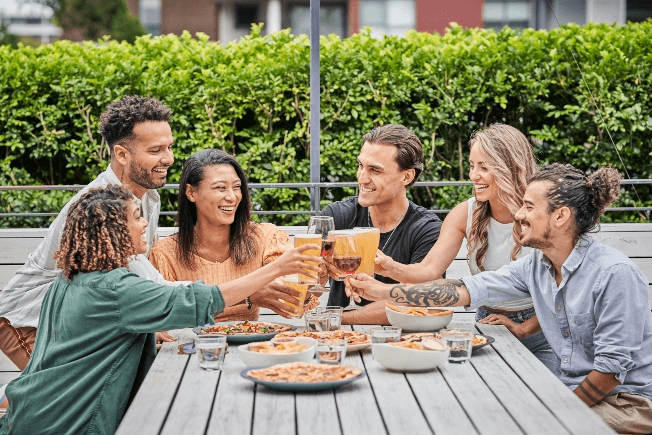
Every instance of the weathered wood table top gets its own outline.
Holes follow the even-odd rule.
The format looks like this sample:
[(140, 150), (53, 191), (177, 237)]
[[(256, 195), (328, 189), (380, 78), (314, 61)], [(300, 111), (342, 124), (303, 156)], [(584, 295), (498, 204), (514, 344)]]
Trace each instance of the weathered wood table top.
[[(116, 433), (122, 435), (177, 434), (329, 434), (526, 434), (610, 434), (614, 432), (533, 356), (505, 327), (474, 324), (470, 314), (456, 312), (452, 322), (457, 326), (473, 327), (495, 338), (494, 344), (475, 352), (467, 364), (447, 364), (436, 370), (423, 373), (397, 373), (386, 370), (375, 361), (369, 349), (347, 354), (346, 364), (354, 364), (366, 371), (367, 377), (332, 391), (313, 393), (291, 393), (274, 391), (244, 379), (239, 374), (246, 367), (238, 357), (236, 347), (231, 345), (222, 371), (200, 370), (195, 355), (179, 355), (177, 345), (194, 341), (194, 335), (190, 329), (173, 331), (180, 341), (164, 345)], [(294, 323), (276, 316), (261, 316), (261, 320)], [(365, 332), (369, 327), (355, 326), (355, 330)]]

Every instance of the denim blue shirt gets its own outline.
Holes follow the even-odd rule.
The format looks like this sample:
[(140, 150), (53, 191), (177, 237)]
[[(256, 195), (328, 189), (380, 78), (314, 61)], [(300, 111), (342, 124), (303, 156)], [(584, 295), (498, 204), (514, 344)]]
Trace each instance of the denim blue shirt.
[(621, 384), (612, 390), (612, 394), (621, 392), (641, 395), (652, 400), (652, 318), (648, 297), (648, 281), (640, 270), (622, 253), (616, 249), (588, 238), (582, 238), (562, 266), (562, 283), (557, 287), (552, 263), (538, 250), (497, 270), (462, 278), (470, 294), (472, 307), (493, 303), (499, 303), (530, 294), (544, 335), (561, 362), (559, 378), (573, 390), (592, 370), (615, 374)]

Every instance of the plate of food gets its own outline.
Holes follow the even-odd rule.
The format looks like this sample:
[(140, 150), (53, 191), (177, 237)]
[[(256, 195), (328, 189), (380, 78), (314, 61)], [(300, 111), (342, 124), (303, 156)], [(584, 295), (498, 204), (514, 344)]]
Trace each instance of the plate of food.
[[(442, 337), (440, 337), (439, 333), (436, 332), (432, 333), (414, 333), (406, 334), (402, 335), (400, 340), (403, 341), (420, 342), (420, 341), (434, 338), (438, 339)], [(478, 350), (494, 342), (496, 340), (492, 337), (481, 334), (474, 334), (472, 350)]]
[(201, 327), (196, 327), (192, 330), (197, 334), (219, 334), (227, 336), (227, 342), (236, 343), (246, 343), (258, 341), (265, 341), (269, 340), (279, 333), (296, 329), (292, 325), (267, 322), (251, 321), (238, 321), (234, 322), (219, 322), (212, 325), (208, 324)]
[(367, 374), (355, 365), (337, 365), (315, 364), (300, 362), (280, 364), (262, 368), (247, 368), (240, 373), (243, 378), (276, 390), (296, 392), (331, 390), (363, 378)]
[(385, 368), (394, 371), (405, 372), (433, 370), (446, 362), (450, 354), (450, 350), (446, 343), (439, 339), (435, 339), (430, 337), (420, 341), (401, 341), (394, 343), (374, 343), (372, 346), (372, 353), (376, 361)]
[(325, 338), (338, 339), (347, 339), (347, 352), (351, 352), (361, 350), (371, 346), (371, 339), (370, 335), (348, 330), (336, 330), (334, 331), (312, 332), (307, 331), (303, 332), (289, 331), (280, 333), (277, 337), (307, 337), (315, 339)]
[(296, 338), (277, 338), (267, 342), (254, 342), (238, 346), (238, 355), (247, 367), (262, 367), (276, 364), (292, 362), (309, 362), (314, 358), (316, 341), (311, 338), (305, 337), (298, 337)]

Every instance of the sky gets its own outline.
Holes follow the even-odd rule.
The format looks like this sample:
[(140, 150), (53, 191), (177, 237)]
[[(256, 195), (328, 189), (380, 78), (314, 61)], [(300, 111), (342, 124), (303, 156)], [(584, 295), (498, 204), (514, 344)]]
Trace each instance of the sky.
[(48, 7), (25, 0), (0, 0), (0, 15), (5, 16), (14, 16), (16, 15), (23, 16), (52, 17), (52, 10)]

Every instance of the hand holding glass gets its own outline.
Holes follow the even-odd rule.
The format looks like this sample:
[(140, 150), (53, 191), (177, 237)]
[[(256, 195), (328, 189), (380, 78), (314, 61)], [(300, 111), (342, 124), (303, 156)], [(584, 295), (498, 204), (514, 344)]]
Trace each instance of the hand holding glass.
[(333, 262), (336, 268), (346, 276), (337, 277), (339, 281), (344, 281), (345, 277), (351, 275), (356, 272), (360, 265), (362, 260), (360, 248), (355, 238), (355, 235), (341, 234), (334, 235), (333, 244)]
[[(335, 229), (333, 217), (327, 216), (314, 216), (310, 218), (307, 230), (307, 234), (319, 236), (321, 239), (321, 243), (322, 249), (320, 255), (322, 257), (326, 257), (331, 255), (332, 243), (328, 236), (329, 232)], [(314, 286), (310, 288), (314, 291), (320, 291), (322, 292), (329, 290), (319, 283)]]

